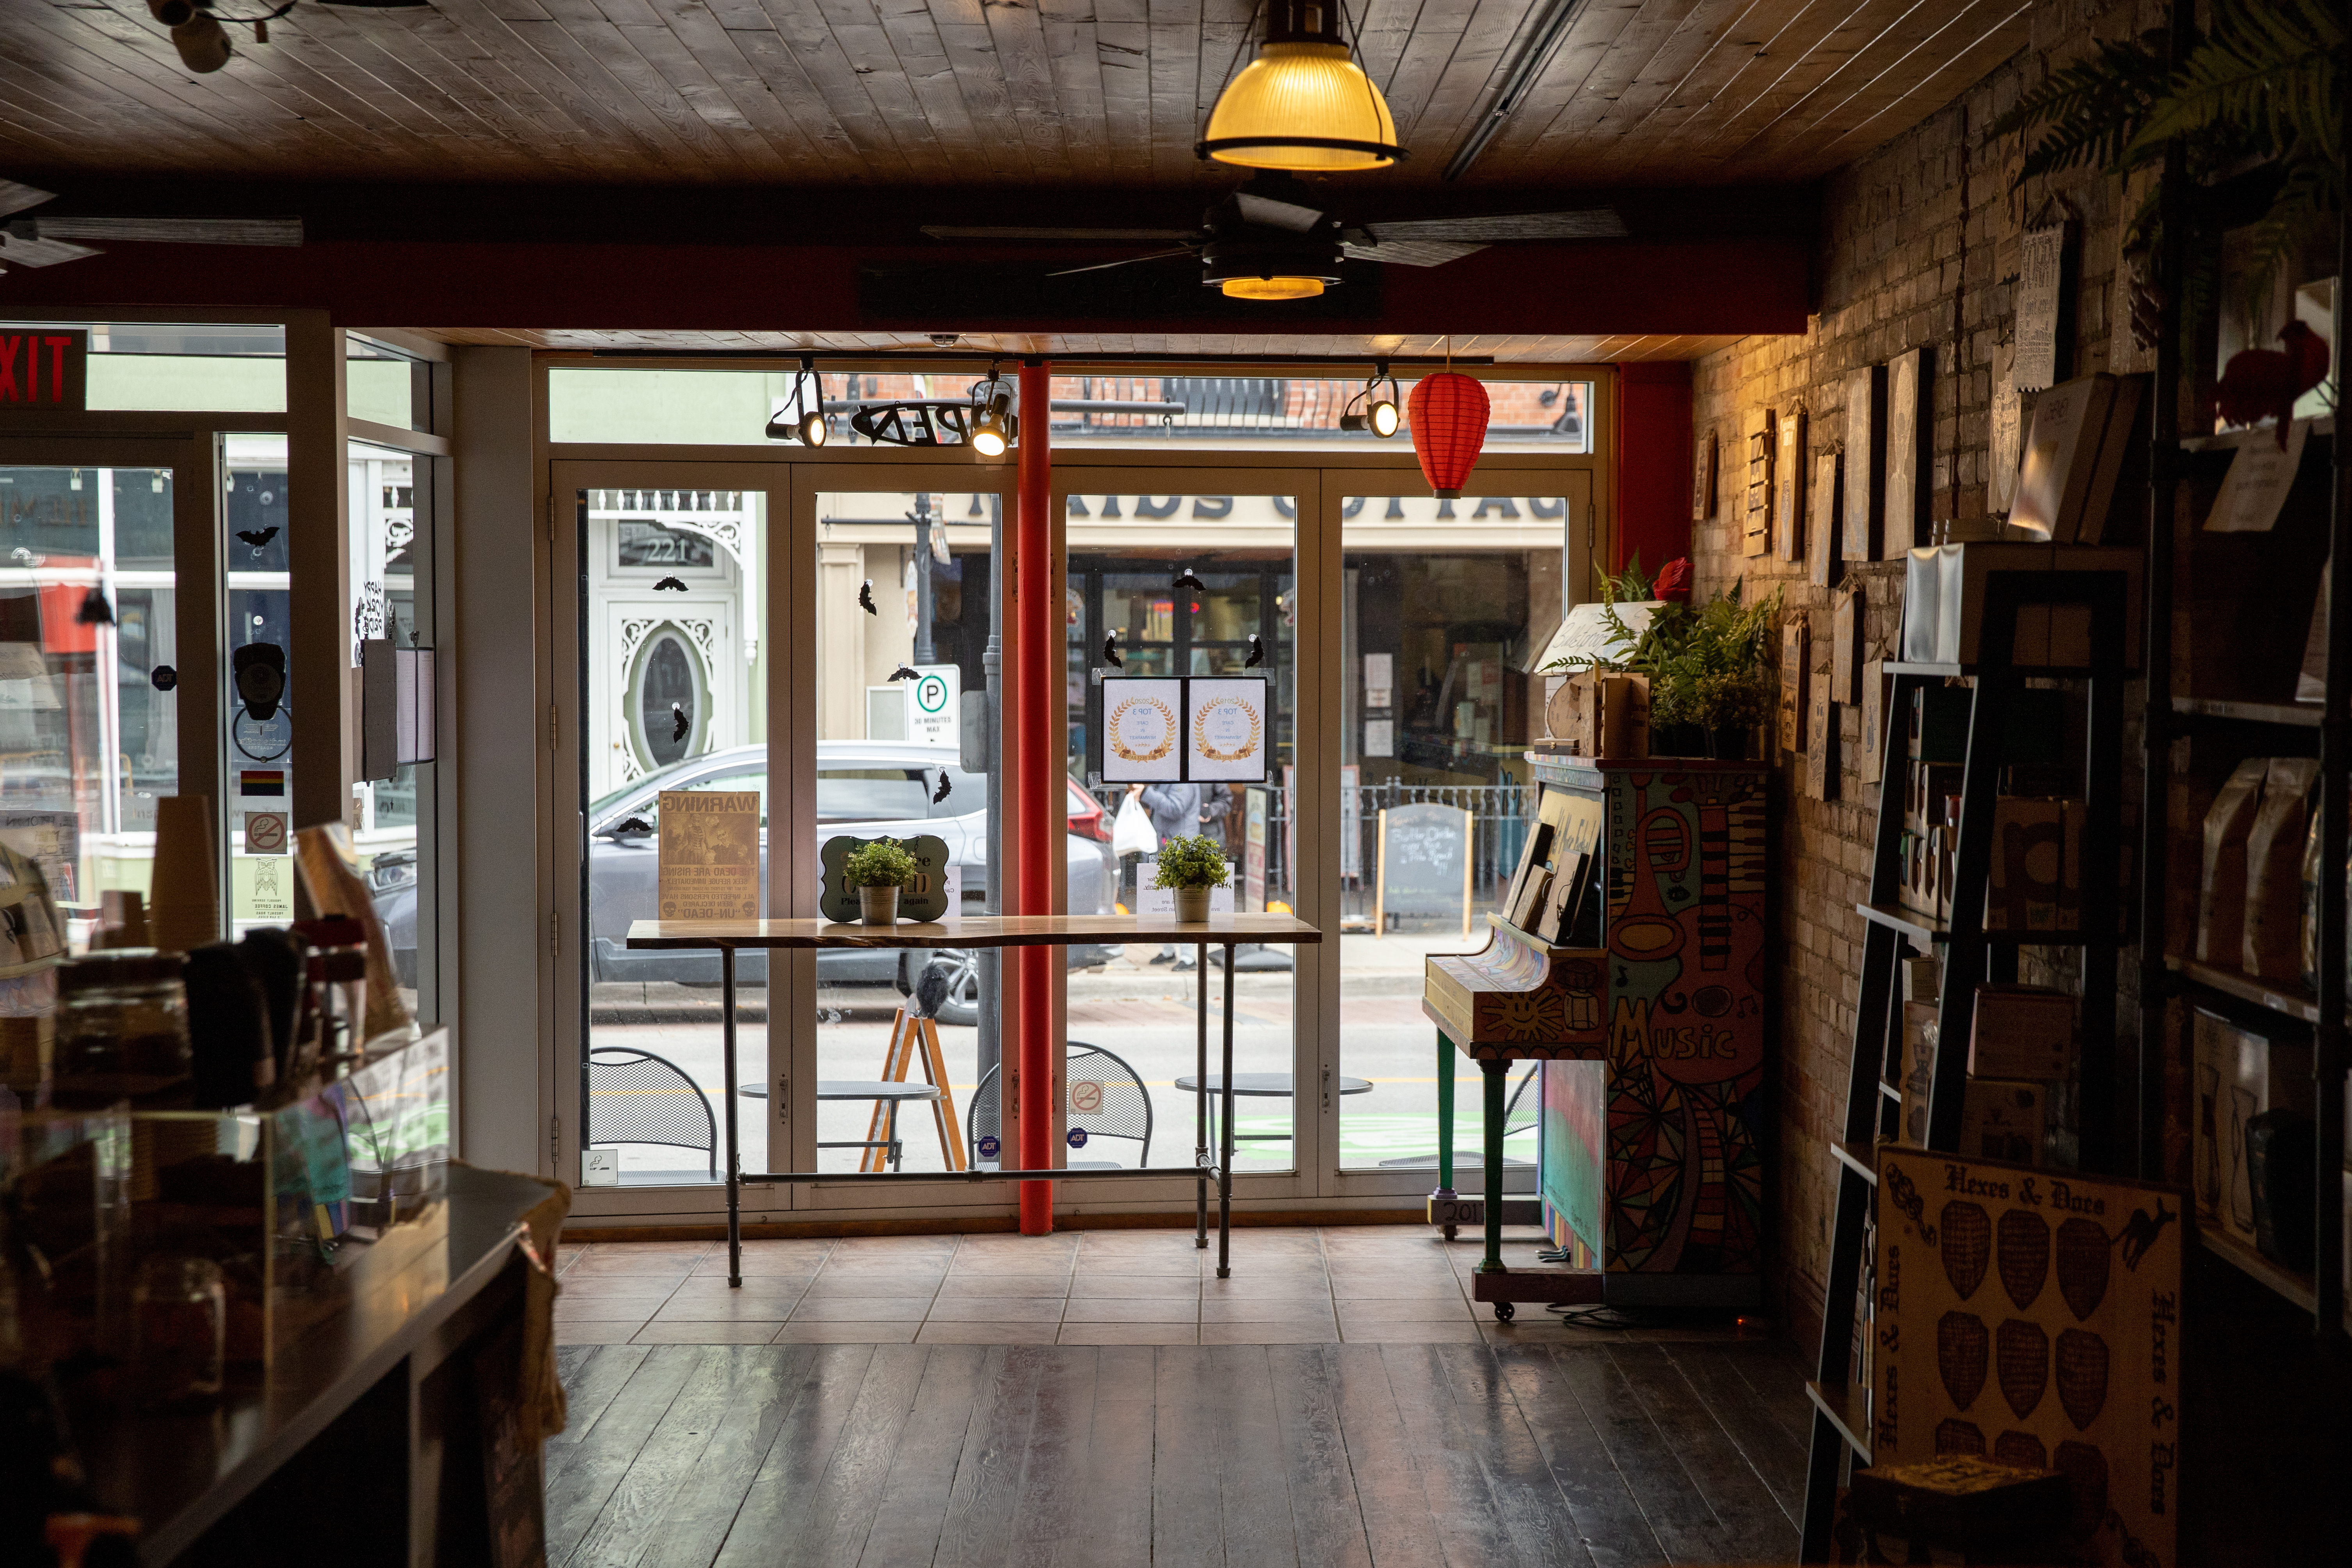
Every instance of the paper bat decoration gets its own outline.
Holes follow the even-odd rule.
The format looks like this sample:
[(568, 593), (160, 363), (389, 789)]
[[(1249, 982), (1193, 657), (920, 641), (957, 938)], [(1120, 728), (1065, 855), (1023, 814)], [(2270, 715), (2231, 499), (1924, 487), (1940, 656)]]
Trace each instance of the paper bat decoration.
[(679, 702), (674, 701), (672, 705), (673, 732), (673, 742), (681, 742), (687, 737), (691, 724), (690, 719)]
[(921, 679), (919, 672), (900, 662), (887, 679), (891, 682)]
[(939, 804), (945, 801), (951, 792), (951, 779), (947, 770), (941, 769), (937, 790), (931, 797), (932, 804)]
[(878, 611), (872, 597), (872, 579), (862, 580), (858, 594), (858, 603), (866, 614), (878, 616)]
[(256, 556), (276, 537), (280, 530), (275, 525), (258, 530), (240, 530), (236, 531), (236, 537), (251, 547)]
[(1103, 648), (1103, 655), (1106, 661), (1110, 667), (1123, 668), (1123, 660), (1117, 650), (1117, 633), (1114, 628), (1106, 637)]
[(93, 584), (86, 594), (77, 612), (76, 622), (81, 625), (115, 625), (115, 617), (111, 605), (101, 588)]
[(673, 575), (666, 575), (656, 582), (653, 586), (654, 591), (667, 591), (684, 592), (688, 591), (688, 585), (680, 579)]
[(1265, 657), (1265, 650), (1262, 635), (1253, 633), (1249, 637), (1250, 652), (1244, 662), (1244, 668), (1255, 668), (1263, 664)]
[(1205, 584), (1189, 566), (1181, 569), (1172, 580), (1171, 587), (1188, 589), (1194, 591), (1205, 591)]

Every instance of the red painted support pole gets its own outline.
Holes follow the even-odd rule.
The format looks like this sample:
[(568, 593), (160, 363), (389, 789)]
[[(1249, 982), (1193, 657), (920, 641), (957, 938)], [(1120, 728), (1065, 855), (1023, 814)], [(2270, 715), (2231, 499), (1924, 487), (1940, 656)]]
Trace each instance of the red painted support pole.
[[(1049, 366), (1042, 361), (1024, 362), (1019, 376), (1018, 498), (1013, 563), (1016, 606), (1012, 638), (1018, 722), (1006, 760), (1017, 783), (1010, 792), (1017, 832), (1017, 900), (1007, 908), (1024, 914), (1050, 914), (1053, 900), (1054, 807), (1062, 796), (1059, 735), (1048, 713), (1061, 683), (1064, 651), (1057, 615), (1064, 596), (1051, 579), (1050, 526)], [(1058, 950), (1043, 946), (1010, 950), (1017, 955), (1019, 1156), (1026, 1170), (1053, 1165), (1051, 963)], [(1048, 1235), (1053, 1227), (1053, 1184), (1040, 1181), (1020, 1184), (1020, 1223), (1024, 1235)]]

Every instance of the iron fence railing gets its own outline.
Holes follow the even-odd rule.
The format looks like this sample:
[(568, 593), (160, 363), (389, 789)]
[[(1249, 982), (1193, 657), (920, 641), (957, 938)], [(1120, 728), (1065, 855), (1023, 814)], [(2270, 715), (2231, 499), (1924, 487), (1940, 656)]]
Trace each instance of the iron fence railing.
[[(1380, 812), (1406, 805), (1438, 804), (1470, 812), (1472, 818), (1471, 861), (1474, 905), (1482, 910), (1500, 901), (1525, 845), (1537, 794), (1532, 786), (1517, 784), (1481, 785), (1419, 784), (1387, 781), (1341, 788), (1342, 817), (1341, 915), (1347, 921), (1370, 923), (1379, 852)], [(1289, 895), (1292, 888), (1286, 852), (1294, 805), (1291, 789), (1272, 789), (1268, 829), (1268, 898)], [(1238, 863), (1244, 851), (1244, 805), (1239, 799), (1224, 836), (1229, 852)], [(1121, 788), (1103, 785), (1092, 793), (1114, 815), (1125, 794)]]

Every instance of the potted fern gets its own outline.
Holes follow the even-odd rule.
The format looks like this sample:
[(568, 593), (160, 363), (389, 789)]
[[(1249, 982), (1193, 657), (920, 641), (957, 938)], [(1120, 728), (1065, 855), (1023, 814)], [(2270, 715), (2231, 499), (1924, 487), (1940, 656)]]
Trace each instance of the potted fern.
[(843, 858), (845, 879), (859, 890), (861, 923), (868, 925), (895, 924), (900, 890), (913, 880), (917, 868), (913, 856), (897, 841), (885, 837), (864, 844)]
[(1173, 890), (1177, 920), (1183, 923), (1202, 923), (1207, 921), (1212, 890), (1226, 880), (1227, 869), (1222, 846), (1206, 836), (1177, 836), (1160, 845), (1153, 887)]
[(1755, 729), (1771, 716), (1777, 694), (1769, 657), (1783, 600), (1780, 589), (1753, 605), (1745, 604), (1741, 584), (1696, 608), (1669, 601), (1659, 608), (1623, 661), (1627, 668), (1649, 676), (1653, 748), (1658, 754), (1704, 754), (1722, 760), (1746, 760)]

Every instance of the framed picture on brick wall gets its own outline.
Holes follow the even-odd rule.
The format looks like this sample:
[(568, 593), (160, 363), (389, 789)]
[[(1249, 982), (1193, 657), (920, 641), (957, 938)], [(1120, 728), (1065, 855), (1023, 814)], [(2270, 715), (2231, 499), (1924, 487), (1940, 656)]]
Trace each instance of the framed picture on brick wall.
[(1775, 557), (1790, 563), (1803, 559), (1803, 544), (1806, 412), (1801, 405), (1780, 412), (1776, 433), (1777, 449), (1774, 464), (1773, 539)]
[(1811, 583), (1826, 588), (1837, 580), (1841, 560), (1840, 458), (1837, 453), (1824, 450), (1814, 455), (1807, 507), (1806, 552)]
[(1802, 752), (1809, 717), (1808, 690), (1808, 627), (1805, 616), (1801, 613), (1790, 616), (1783, 624), (1779, 716), (1779, 742), (1783, 752)]
[(1895, 559), (1916, 545), (1931, 543), (1932, 392), (1933, 350), (1919, 347), (1895, 358), (1888, 367), (1885, 491), (1883, 510), (1883, 555)]
[(1885, 486), (1884, 457), (1886, 422), (1886, 371), (1874, 364), (1853, 372), (1847, 380), (1846, 392), (1842, 556), (1847, 561), (1873, 561), (1880, 558)]
[(1743, 424), (1746, 468), (1746, 484), (1742, 522), (1741, 553), (1748, 558), (1766, 554), (1769, 549), (1775, 448), (1774, 411), (1767, 406), (1748, 410)]
[(1694, 467), (1691, 518), (1695, 521), (1706, 521), (1716, 516), (1717, 479), (1717, 436), (1712, 427), (1696, 433), (1694, 443)]

